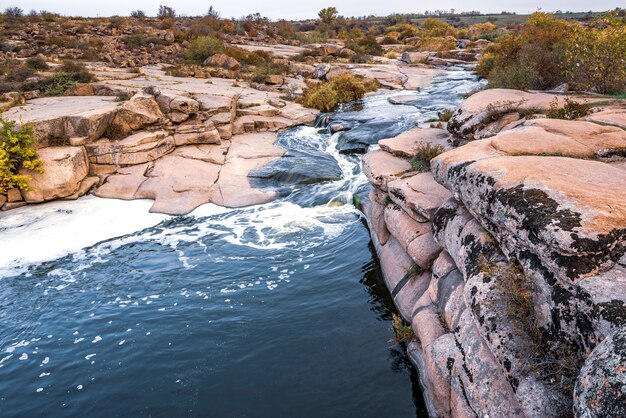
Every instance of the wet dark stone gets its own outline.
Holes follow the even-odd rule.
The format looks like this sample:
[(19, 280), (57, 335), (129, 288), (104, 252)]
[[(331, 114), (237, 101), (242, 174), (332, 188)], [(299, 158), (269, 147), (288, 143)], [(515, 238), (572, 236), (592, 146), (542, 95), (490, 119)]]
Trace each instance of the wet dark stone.
[(379, 121), (373, 120), (362, 124), (348, 131), (341, 134), (338, 141), (337, 148), (341, 153), (365, 153), (369, 145), (376, 144), (382, 139), (395, 137), (408, 129), (407, 125), (396, 120), (389, 120)]
[(324, 153), (310, 150), (306, 151), (302, 151), (290, 150), (280, 158), (258, 169), (252, 171), (248, 176), (253, 186), (261, 188), (274, 187), (282, 187), (294, 185), (303, 185), (340, 180), (342, 177), (342, 171), (335, 159), (329, 155)]

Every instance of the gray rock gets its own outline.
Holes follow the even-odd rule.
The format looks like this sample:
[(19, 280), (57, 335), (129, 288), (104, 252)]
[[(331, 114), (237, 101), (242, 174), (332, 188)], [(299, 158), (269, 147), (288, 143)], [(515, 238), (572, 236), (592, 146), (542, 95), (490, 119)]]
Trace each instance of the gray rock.
[(621, 328), (598, 345), (587, 359), (579, 374), (574, 391), (574, 413), (577, 418), (626, 417), (626, 328)]
[(326, 63), (320, 63), (315, 69), (313, 73), (313, 78), (316, 79), (321, 79), (325, 78), (326, 74), (328, 74), (331, 69), (331, 68), (330, 64)]

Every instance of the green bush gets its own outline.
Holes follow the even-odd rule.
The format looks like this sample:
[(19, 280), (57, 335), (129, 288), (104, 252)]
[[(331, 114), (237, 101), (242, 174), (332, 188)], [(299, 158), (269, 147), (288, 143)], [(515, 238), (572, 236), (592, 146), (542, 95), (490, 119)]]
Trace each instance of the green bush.
[(348, 72), (344, 72), (337, 77), (328, 82), (314, 85), (306, 89), (300, 103), (307, 107), (315, 108), (319, 110), (327, 112), (333, 110), (338, 104), (350, 102), (362, 98), (368, 92), (378, 90), (379, 84), (376, 80), (355, 76)]
[(32, 148), (33, 140), (33, 129), (32, 125), (23, 125), (17, 129), (15, 121), (6, 121), (0, 118), (0, 193), (5, 193), (9, 190), (15, 188), (23, 190), (29, 190), (28, 184), (29, 176), (21, 174), (17, 174), (20, 169), (27, 169), (42, 172), (42, 161), (38, 159), (36, 150)]
[(77, 83), (88, 83), (94, 81), (95, 77), (89, 71), (84, 64), (75, 62), (66, 62), (56, 70), (51, 78), (47, 81), (45, 89), (45, 95), (50, 96), (58, 96), (62, 95), (71, 87)]
[(192, 40), (186, 52), (186, 58), (199, 64), (202, 64), (205, 60), (213, 55), (224, 52), (224, 43), (219, 39), (212, 36), (201, 36)]

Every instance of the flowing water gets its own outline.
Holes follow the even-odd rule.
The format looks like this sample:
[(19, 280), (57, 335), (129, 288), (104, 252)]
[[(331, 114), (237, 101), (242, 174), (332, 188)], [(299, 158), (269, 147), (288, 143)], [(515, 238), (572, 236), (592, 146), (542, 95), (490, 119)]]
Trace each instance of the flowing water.
[[(23, 208), (3, 214), (0, 220), (0, 416), (256, 416), (426, 416), (417, 376), (400, 346), (394, 344), (390, 320), (394, 308), (383, 282), (362, 216), (351, 203), (354, 195), (366, 196), (367, 183), (360, 171), (359, 157), (338, 154), (335, 148), (339, 135), (320, 128), (300, 127), (280, 134), (279, 144), (288, 149), (330, 155), (341, 168), (342, 180), (298, 187), (280, 186), (281, 198), (273, 203), (235, 210), (205, 204), (188, 216), (174, 217), (148, 213), (149, 201), (126, 202), (86, 197), (74, 202), (57, 202)], [(406, 129), (433, 116), (437, 110), (454, 106), (477, 82), (467, 70), (450, 71), (422, 93), (414, 106), (391, 105), (386, 98), (402, 93), (377, 93), (330, 116), (363, 120), (386, 117)]]

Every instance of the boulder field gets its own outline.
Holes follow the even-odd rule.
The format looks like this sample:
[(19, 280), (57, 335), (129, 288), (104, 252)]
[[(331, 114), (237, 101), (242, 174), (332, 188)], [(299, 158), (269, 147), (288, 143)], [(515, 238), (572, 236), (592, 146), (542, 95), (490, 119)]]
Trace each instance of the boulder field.
[[(555, 96), (506, 90), (486, 90), (468, 98), (456, 111), (446, 129), (415, 128), (399, 136), (379, 141), (380, 149), (367, 153), (362, 160), (363, 170), (373, 187), (363, 206), (386, 283), (402, 318), (411, 325), (415, 336), (408, 344), (408, 352), (418, 367), (431, 417), (587, 417), (624, 416), (626, 393), (625, 337), (626, 321), (626, 131), (620, 126), (626, 114), (623, 103), (611, 103), (582, 120), (569, 121), (519, 115), (517, 108), (493, 115), (492, 103), (520, 103), (537, 111), (548, 108)], [(429, 172), (415, 172), (410, 160), (424, 143), (439, 144), (444, 152), (431, 160)]]

